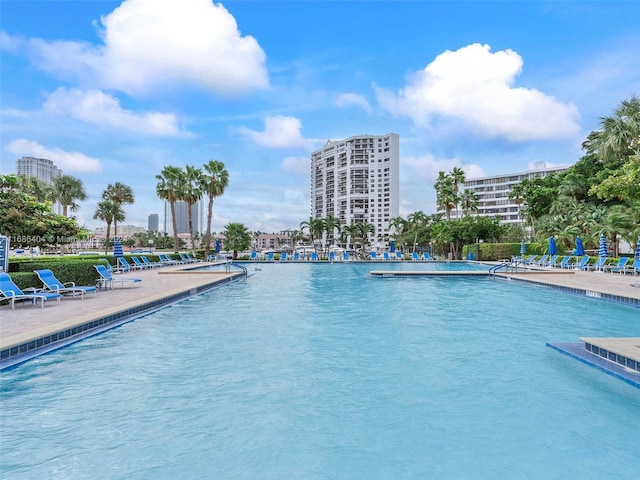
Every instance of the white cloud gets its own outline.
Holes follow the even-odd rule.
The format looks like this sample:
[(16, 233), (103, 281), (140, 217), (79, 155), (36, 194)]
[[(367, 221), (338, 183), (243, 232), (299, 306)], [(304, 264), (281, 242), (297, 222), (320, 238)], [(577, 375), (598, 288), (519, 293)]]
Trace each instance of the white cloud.
[(244, 126), (237, 128), (236, 132), (253, 142), (261, 146), (269, 148), (310, 148), (311, 142), (303, 138), (300, 132), (301, 128), (301, 124), (300, 120), (294, 117), (278, 116), (273, 117), (266, 117), (264, 121), (265, 125), (265, 129), (261, 132), (250, 129)]
[(334, 104), (340, 108), (348, 106), (356, 106), (364, 109), (366, 112), (371, 113), (372, 111), (372, 107), (364, 96), (354, 93), (346, 93), (338, 95), (334, 101)]
[(16, 139), (5, 145), (5, 150), (16, 155), (23, 156), (30, 156), (38, 158), (46, 158), (53, 161), (56, 166), (62, 170), (65, 174), (69, 172), (101, 172), (102, 168), (99, 160), (95, 158), (87, 156), (78, 152), (69, 152), (56, 147), (46, 147), (34, 141), (26, 139)]
[(126, 110), (121, 107), (119, 100), (98, 90), (84, 91), (75, 88), (70, 90), (59, 88), (50, 95), (43, 105), (44, 112), (73, 118), (91, 124), (147, 134), (157, 136), (177, 136), (181, 134), (174, 114), (153, 112), (149, 113), (138, 113)]
[(150, 90), (183, 83), (199, 86), (220, 95), (236, 95), (269, 87), (264, 52), (253, 36), (241, 36), (235, 18), (221, 5), (207, 0), (126, 0), (122, 4), (96, 23), (103, 44), (95, 45), (85, 42), (63, 41), (51, 42), (35, 39), (29, 42), (33, 62), (40, 68), (58, 77), (77, 80), (82, 84), (123, 91), (133, 96), (144, 95)]
[(423, 126), (437, 125), (438, 117), (459, 119), (481, 135), (504, 138), (514, 141), (567, 138), (577, 135), (580, 131), (578, 111), (574, 105), (561, 103), (540, 91), (514, 86), (516, 78), (522, 72), (523, 60), (515, 51), (507, 50), (492, 53), (489, 45), (472, 44), (455, 51), (446, 51), (438, 56), (423, 70), (415, 73), (408, 81), (407, 85), (396, 94), (384, 89), (376, 88), (376, 95), (381, 105), (393, 114), (410, 117), (416, 125)]
[(305, 197), (304, 193), (299, 190), (286, 190), (284, 193), (284, 197), (289, 204), (298, 205), (305, 205), (305, 208), (309, 203), (308, 197)]
[(473, 178), (486, 176), (483, 170), (480, 166), (473, 164), (463, 164), (459, 159), (436, 159), (432, 154), (428, 154), (419, 157), (407, 156), (401, 158), (401, 163), (412, 168), (421, 176), (429, 180), (436, 180), (440, 171), (450, 172), (455, 167), (462, 168), (467, 178)]
[(296, 174), (309, 175), (310, 171), (310, 158), (306, 157), (288, 157), (283, 160), (281, 166), (282, 170)]

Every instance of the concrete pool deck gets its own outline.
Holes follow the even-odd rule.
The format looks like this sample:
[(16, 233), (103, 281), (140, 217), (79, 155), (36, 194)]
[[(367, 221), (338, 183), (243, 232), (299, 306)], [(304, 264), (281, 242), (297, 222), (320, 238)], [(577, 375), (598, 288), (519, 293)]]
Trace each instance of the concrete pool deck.
[[(199, 271), (187, 271), (197, 265), (180, 265), (125, 273), (123, 277), (140, 278), (143, 282), (132, 287), (124, 286), (85, 295), (85, 299), (77, 298), (63, 298), (60, 303), (51, 300), (46, 302), (44, 308), (36, 307), (29, 303), (17, 304), (14, 311), (9, 305), (0, 305), (0, 368), (6, 368), (8, 355), (18, 359), (32, 351), (45, 349), (49, 345), (51, 350), (63, 340), (69, 343), (112, 327), (176, 302), (201, 293), (244, 276), (244, 272), (235, 269), (228, 273), (223, 270)], [(498, 272), (495, 276), (509, 280), (531, 282), (539, 286), (546, 286), (592, 297), (640, 306), (640, 288), (631, 285), (640, 283), (640, 277), (618, 274), (551, 269), (539, 269), (525, 272)], [(212, 265), (212, 263), (200, 263), (196, 266)], [(369, 262), (374, 270), (377, 262)], [(640, 362), (640, 355), (634, 361)]]

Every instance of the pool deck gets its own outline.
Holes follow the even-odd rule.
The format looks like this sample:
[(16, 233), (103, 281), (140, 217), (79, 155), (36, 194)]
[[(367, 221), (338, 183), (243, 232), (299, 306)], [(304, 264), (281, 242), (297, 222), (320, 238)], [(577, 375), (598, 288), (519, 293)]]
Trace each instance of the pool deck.
[[(198, 294), (243, 277), (243, 273), (235, 270), (228, 273), (224, 271), (185, 271), (194, 264), (124, 273), (123, 278), (139, 278), (143, 281), (135, 286), (116, 287), (110, 290), (87, 294), (84, 299), (65, 297), (59, 302), (49, 300), (42, 309), (26, 302), (17, 304), (14, 311), (9, 305), (0, 306), (0, 350), (3, 355), (0, 359), (0, 369), (32, 357), (29, 352), (40, 353), (60, 346), (94, 334)], [(549, 287), (602, 300), (608, 300), (640, 307), (640, 288), (631, 285), (640, 285), (640, 277), (608, 273), (554, 269), (533, 270), (525, 272), (497, 272), (496, 276), (506, 280), (530, 282), (542, 287)], [(633, 347), (622, 339), (606, 339), (606, 350), (633, 360), (640, 366), (640, 342), (632, 341)], [(378, 270), (378, 262), (371, 262), (372, 271), (384, 276), (385, 272)], [(413, 274), (426, 272), (417, 264)], [(599, 346), (598, 339), (589, 339)], [(11, 355), (14, 360), (8, 361), (7, 355)], [(199, 263), (198, 267), (212, 263)], [(468, 275), (478, 274), (473, 272), (464, 272)], [(438, 272), (444, 277), (448, 273)]]

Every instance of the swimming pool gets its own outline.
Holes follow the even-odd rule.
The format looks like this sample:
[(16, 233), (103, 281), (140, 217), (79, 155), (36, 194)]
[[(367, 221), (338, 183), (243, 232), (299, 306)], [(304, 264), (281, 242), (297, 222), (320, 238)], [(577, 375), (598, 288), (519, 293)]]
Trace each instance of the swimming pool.
[(372, 264), (331, 264), (261, 265), (248, 280), (210, 292), (1, 373), (0, 474), (12, 479), (43, 478), (103, 479), (124, 478), (370, 479), (427, 478), (466, 479), (525, 478), (635, 478), (640, 467), (640, 396), (637, 389), (545, 347), (545, 341), (576, 341), (579, 336), (640, 336), (638, 309), (500, 279), (455, 277), (371, 278)]

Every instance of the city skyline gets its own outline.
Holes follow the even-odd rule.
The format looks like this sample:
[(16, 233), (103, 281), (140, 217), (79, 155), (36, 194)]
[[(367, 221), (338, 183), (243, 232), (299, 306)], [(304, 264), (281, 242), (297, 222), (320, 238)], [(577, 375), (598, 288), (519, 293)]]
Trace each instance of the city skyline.
[(88, 196), (75, 214), (80, 224), (92, 229), (101, 223), (91, 218), (106, 184), (120, 181), (132, 187), (137, 202), (125, 206), (127, 224), (147, 226), (149, 214), (163, 212), (163, 202), (155, 196), (156, 177), (165, 165), (200, 167), (212, 159), (222, 161), (229, 172), (229, 187), (214, 203), (213, 231), (220, 231), (230, 222), (244, 223), (252, 231), (276, 232), (297, 227), (311, 215), (310, 155), (329, 140), (394, 132), (400, 135), (400, 214), (436, 212), (433, 184), (439, 171), (462, 167), (469, 178), (528, 171), (539, 161), (553, 167), (573, 164), (580, 158), (582, 141), (624, 100), (640, 93), (640, 28), (637, 23), (640, 2), (375, 2), (157, 1), (51, 1), (1, 2), (0, 174), (15, 173), (16, 160), (23, 156), (51, 159), (61, 171), (83, 180)]

